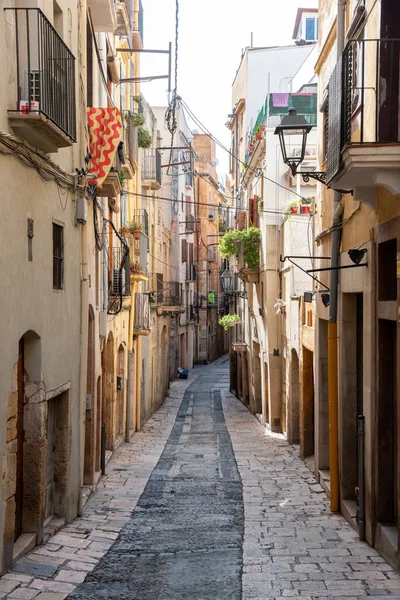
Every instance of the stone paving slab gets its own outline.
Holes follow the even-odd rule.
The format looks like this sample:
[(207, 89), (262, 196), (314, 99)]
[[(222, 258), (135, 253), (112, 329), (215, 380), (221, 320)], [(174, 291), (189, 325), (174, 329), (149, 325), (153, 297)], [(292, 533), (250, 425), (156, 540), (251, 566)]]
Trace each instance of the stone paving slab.
[(243, 554), (243, 600), (272, 600), (284, 597), (295, 597), (312, 600), (376, 600), (388, 595), (393, 600), (400, 600), (400, 577), (377, 552), (365, 543), (359, 541), (357, 533), (341, 515), (330, 512), (328, 499), (306, 465), (298, 456), (298, 449), (288, 444), (282, 435), (272, 434), (229, 392), (225, 391), (223, 395), (223, 405), (226, 424), (231, 438), (242, 483), (245, 513), (245, 528)]
[(175, 421), (178, 410), (187, 387), (193, 383), (198, 376), (192, 372), (187, 380), (179, 380), (172, 382), (168, 396), (162, 406), (144, 426), (141, 431), (132, 436), (130, 444), (124, 443), (115, 451), (107, 464), (105, 476), (101, 479), (97, 488), (85, 505), (83, 515), (68, 524), (45, 544), (34, 549), (14, 565), (13, 569), (0, 578), (0, 599), (41, 600), (64, 600), (82, 582), (87, 574), (92, 570), (113, 544), (119, 533), (127, 523), (162, 453)]

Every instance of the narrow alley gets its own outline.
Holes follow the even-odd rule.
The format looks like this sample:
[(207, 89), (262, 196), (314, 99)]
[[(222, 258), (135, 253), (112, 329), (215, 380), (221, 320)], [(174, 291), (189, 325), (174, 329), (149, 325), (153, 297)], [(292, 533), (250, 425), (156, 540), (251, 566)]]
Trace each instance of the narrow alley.
[(298, 448), (287, 443), (281, 435), (265, 432), (265, 428), (229, 391), (228, 360), (224, 358), (211, 365), (193, 369), (189, 380), (175, 380), (164, 404), (134, 437), (134, 444), (122, 444), (107, 464), (107, 474), (85, 505), (83, 515), (71, 522), (45, 544), (33, 550), (0, 579), (0, 598), (15, 599), (60, 600), (68, 598), (139, 600), (224, 599), (263, 600), (283, 597), (330, 598), (352, 600), (385, 596), (400, 599), (400, 577), (373, 548), (359, 541), (356, 533), (341, 515), (330, 513), (327, 498), (304, 462), (298, 458)]

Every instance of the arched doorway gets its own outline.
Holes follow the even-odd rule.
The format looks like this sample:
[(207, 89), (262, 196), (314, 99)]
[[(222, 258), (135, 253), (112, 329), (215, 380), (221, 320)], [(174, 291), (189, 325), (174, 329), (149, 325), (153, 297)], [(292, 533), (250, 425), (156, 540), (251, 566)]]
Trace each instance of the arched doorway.
[(169, 379), (169, 353), (168, 332), (167, 328), (164, 324), (161, 334), (160, 344), (161, 352), (161, 356), (159, 372), (159, 379), (157, 399), (157, 404), (159, 405), (163, 402), (168, 385)]
[(120, 437), (124, 435), (124, 414), (125, 378), (125, 350), (123, 345), (121, 344), (118, 350), (117, 373), (118, 378), (116, 410), (116, 437)]
[(84, 484), (91, 485), (94, 479), (95, 461), (94, 434), (95, 436), (95, 375), (94, 371), (95, 367), (95, 332), (94, 327), (95, 323), (94, 318), (95, 318), (92, 306), (89, 306), (88, 323), (88, 338), (87, 361), (87, 374), (86, 397), (85, 424), (85, 439), (84, 462)]
[(302, 357), (303, 357), (302, 372), (301, 400), (300, 421), (300, 457), (305, 458), (314, 454), (314, 387), (313, 364), (313, 352), (303, 346)]
[(252, 372), (251, 374), (252, 388), (252, 402), (251, 411), (255, 414), (262, 414), (262, 404), (261, 381), (261, 371), (260, 348), (260, 344), (256, 342), (253, 342)]
[(300, 444), (300, 391), (299, 368), (299, 359), (296, 351), (292, 348), (291, 354), (289, 381), (288, 408), (288, 426), (287, 435), (289, 443), (294, 444)]
[(40, 544), (43, 538), (43, 528), (45, 519), (54, 515), (65, 517), (67, 511), (70, 450), (70, 426), (69, 391), (55, 395), (47, 394), (42, 380), (41, 337), (33, 331), (28, 331), (19, 339), (17, 359), (13, 371), (13, 386), (8, 400), (7, 413), (7, 443), (3, 457), (3, 465), (2, 478), (4, 483), (2, 493), (5, 504), (5, 525), (3, 537), (3, 562), (0, 568), (5, 569), (12, 565), (14, 542), (23, 534), (31, 534), (33, 543)]
[(114, 387), (114, 341), (112, 332), (110, 332), (106, 342), (105, 355), (105, 371), (104, 375), (105, 381), (105, 410), (104, 414), (106, 427), (106, 450), (114, 450), (114, 406), (115, 402)]

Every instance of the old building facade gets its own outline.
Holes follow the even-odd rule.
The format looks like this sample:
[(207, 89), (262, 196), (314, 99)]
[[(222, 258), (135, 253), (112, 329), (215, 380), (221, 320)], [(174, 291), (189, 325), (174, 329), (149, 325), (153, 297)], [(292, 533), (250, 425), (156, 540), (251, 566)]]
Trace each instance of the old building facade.
[[(340, 5), (333, 2), (320, 1), (320, 34), (319, 57), (316, 68), (319, 78), (319, 103), (322, 111), (319, 115), (319, 159), (321, 166), (326, 165), (326, 179), (330, 189), (323, 188), (315, 219), (316, 245), (319, 256), (332, 256), (332, 266), (339, 265), (338, 286), (332, 277), (324, 279), (330, 288), (330, 307), (326, 307), (317, 299), (316, 346), (318, 357), (316, 364), (316, 468), (322, 479), (328, 481), (333, 509), (340, 509), (356, 527), (357, 502), (360, 510), (362, 535), (393, 564), (398, 566), (398, 433), (397, 408), (399, 400), (398, 365), (398, 248), (399, 226), (398, 138), (397, 118), (399, 102), (398, 69), (390, 71), (398, 54), (398, 35), (397, 4), (389, 0), (379, 3), (349, 1)], [(360, 437), (364, 440), (364, 449), (358, 445)], [(320, 261), (321, 265), (329, 266), (329, 261)]]

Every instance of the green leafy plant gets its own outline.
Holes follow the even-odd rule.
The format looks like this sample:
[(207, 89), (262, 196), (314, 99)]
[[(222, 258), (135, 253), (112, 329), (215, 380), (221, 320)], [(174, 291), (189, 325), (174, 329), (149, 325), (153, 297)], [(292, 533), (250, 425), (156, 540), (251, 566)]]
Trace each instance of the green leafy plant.
[(248, 159), (245, 159), (242, 164), (244, 169), (246, 169), (248, 165), (247, 160)]
[(226, 231), (226, 221), (222, 220), (220, 220), (218, 226), (220, 234), (221, 233), (225, 233)]
[(223, 330), (228, 330), (229, 327), (240, 321), (240, 319), (239, 315), (235, 314), (229, 314), (222, 317), (219, 321), (219, 325), (223, 327), (225, 329)]
[(293, 200), (287, 205), (284, 211), (284, 216), (288, 216), (296, 212), (298, 212), (293, 209), (298, 209), (299, 205), (299, 201), (295, 200)]
[(138, 146), (142, 148), (147, 148), (151, 147), (152, 143), (152, 138), (148, 129), (142, 126), (138, 126)]
[(135, 126), (138, 127), (144, 125), (145, 120), (144, 115), (143, 113), (131, 113), (132, 120)]
[(248, 268), (257, 268), (259, 264), (260, 256), (259, 248), (261, 240), (261, 230), (255, 227), (251, 227), (242, 231), (234, 230), (230, 230), (224, 235), (219, 244), (219, 249), (223, 258), (228, 258), (232, 256), (239, 256), (241, 249), (243, 252), (243, 259)]
[(304, 197), (301, 199), (301, 203), (307, 205), (313, 204), (315, 200), (315, 196), (311, 197)]
[(119, 174), (121, 186), (124, 186), (126, 179), (126, 178), (125, 174), (123, 170), (121, 170)]

